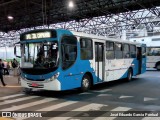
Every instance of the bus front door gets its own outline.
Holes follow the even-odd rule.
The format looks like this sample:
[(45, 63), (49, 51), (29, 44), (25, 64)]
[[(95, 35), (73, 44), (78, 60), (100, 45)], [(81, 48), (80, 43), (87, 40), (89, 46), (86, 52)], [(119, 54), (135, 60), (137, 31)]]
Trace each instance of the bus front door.
[(142, 48), (141, 47), (137, 47), (137, 56), (138, 66), (137, 70), (138, 68), (138, 73), (136, 74), (141, 74), (142, 64)]
[(96, 42), (95, 43), (95, 71), (97, 79), (97, 82), (102, 82), (104, 79), (104, 43)]

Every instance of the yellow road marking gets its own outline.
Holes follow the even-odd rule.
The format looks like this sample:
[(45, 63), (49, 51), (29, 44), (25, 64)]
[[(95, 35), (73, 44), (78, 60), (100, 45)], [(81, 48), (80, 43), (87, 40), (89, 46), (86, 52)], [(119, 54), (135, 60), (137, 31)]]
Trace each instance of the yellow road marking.
[(0, 117), (0, 120), (14, 120), (14, 119), (2, 117)]
[(14, 87), (12, 88), (16, 87), (20, 87), (22, 86), (18, 86), (14, 85), (16, 86), (12, 85), (7, 85), (5, 86), (0, 86), (2, 87), (6, 87), (11, 88)]

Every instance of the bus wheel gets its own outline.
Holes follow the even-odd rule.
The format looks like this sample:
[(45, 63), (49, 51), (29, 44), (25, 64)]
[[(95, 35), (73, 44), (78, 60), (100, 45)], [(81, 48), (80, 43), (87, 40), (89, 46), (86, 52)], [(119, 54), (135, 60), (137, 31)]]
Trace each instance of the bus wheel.
[(84, 92), (89, 90), (91, 86), (91, 82), (90, 78), (87, 74), (85, 75), (84, 75), (82, 80), (81, 87), (81, 91)]
[(157, 64), (156, 67), (157, 70), (160, 70), (160, 64)]
[(131, 81), (132, 79), (132, 70), (130, 69), (128, 70), (127, 81)]

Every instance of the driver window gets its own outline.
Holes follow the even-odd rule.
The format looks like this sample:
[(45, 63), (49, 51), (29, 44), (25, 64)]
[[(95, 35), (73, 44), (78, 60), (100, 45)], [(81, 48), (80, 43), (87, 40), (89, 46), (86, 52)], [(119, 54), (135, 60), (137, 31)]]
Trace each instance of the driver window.
[(58, 47), (56, 42), (52, 42), (54, 43), (43, 43), (42, 45), (38, 45), (37, 48), (38, 53), (37, 54), (37, 58), (35, 62), (36, 66), (42, 66), (46, 68), (51, 68), (58, 64), (57, 61), (58, 63)]
[(60, 44), (62, 44), (61, 48), (62, 54), (62, 67), (64, 70), (68, 68), (74, 64), (76, 60), (77, 56), (77, 38), (73, 36), (64, 36), (62, 39), (62, 43)]
[(57, 44), (52, 44), (48, 49), (47, 53), (47, 57), (49, 61), (52, 60), (56, 60), (57, 58), (58, 53), (58, 49)]
[(45, 55), (44, 57), (45, 53), (44, 55), (44, 45), (42, 44), (39, 45), (41, 46), (37, 46), (37, 50), (38, 50), (37, 56), (36, 63), (41, 64), (44, 62)]

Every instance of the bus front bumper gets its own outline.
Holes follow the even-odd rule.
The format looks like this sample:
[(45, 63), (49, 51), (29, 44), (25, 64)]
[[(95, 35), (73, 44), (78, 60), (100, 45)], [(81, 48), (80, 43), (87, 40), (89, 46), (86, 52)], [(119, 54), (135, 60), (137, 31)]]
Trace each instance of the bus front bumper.
[(51, 81), (45, 80), (47, 81), (33, 81), (25, 79), (20, 78), (22, 79), (19, 80), (21, 81), (21, 85), (22, 87), (31, 89), (36, 90), (47, 90), (60, 91), (61, 89), (61, 82), (60, 84), (59, 80), (56, 79)]

